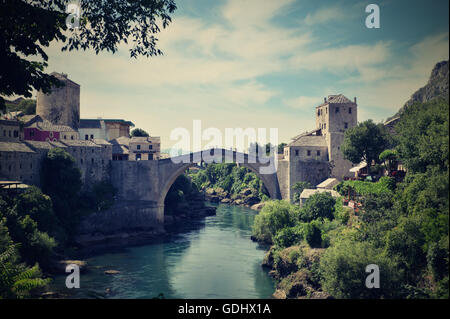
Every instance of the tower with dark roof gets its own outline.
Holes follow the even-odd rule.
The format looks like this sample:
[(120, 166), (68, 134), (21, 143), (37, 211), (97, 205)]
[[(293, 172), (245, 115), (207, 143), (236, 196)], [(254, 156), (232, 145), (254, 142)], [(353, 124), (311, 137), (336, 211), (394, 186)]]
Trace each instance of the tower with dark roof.
[(64, 86), (59, 88), (53, 88), (50, 94), (46, 94), (41, 91), (37, 92), (37, 97), (36, 114), (56, 125), (65, 125), (77, 130), (79, 126), (80, 116), (80, 85), (67, 78), (67, 74), (62, 74), (54, 72), (50, 73), (64, 83)]
[(357, 109), (356, 96), (353, 101), (341, 94), (337, 95), (330, 95), (324, 99), (324, 103), (316, 107), (316, 128), (321, 130), (321, 133), (325, 138), (327, 142), (329, 159), (332, 164), (333, 168), (331, 173), (332, 177), (341, 178), (349, 174), (349, 170), (352, 166), (351, 162), (344, 159), (343, 155), (340, 148), (344, 138), (345, 131), (357, 125)]

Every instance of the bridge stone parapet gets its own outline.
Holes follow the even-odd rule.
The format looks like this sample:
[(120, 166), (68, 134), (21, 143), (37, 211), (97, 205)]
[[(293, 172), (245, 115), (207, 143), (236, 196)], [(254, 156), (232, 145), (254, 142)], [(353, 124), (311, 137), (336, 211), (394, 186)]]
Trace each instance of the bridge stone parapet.
[[(106, 211), (93, 214), (87, 217), (82, 224), (81, 233), (96, 233), (109, 234), (150, 230), (154, 231), (163, 230), (164, 220), (164, 200), (170, 188), (176, 179), (190, 167), (205, 160), (204, 151), (161, 160), (139, 161), (112, 161), (110, 175), (112, 184), (117, 190), (117, 199), (115, 205)], [(221, 162), (225, 160), (229, 162), (236, 162), (254, 172), (262, 181), (272, 199), (282, 199), (276, 171), (270, 174), (261, 174), (261, 168), (269, 166), (267, 162), (261, 163), (256, 158), (246, 154), (217, 149), (206, 152), (214, 155), (214, 162)]]

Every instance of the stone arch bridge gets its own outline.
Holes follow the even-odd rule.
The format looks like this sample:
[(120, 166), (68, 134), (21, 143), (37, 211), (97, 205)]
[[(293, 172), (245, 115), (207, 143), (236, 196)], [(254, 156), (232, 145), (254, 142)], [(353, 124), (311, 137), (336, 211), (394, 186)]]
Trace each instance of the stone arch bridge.
[[(162, 229), (164, 222), (164, 201), (168, 191), (178, 176), (182, 174), (188, 168), (202, 162), (234, 162), (246, 167), (256, 174), (261, 179), (271, 198), (276, 199), (281, 199), (280, 189), (277, 176), (276, 169), (270, 171), (269, 166), (274, 164), (274, 158), (263, 157), (262, 159), (243, 153), (222, 149), (213, 149), (204, 151), (182, 155), (166, 159), (149, 161), (111, 161), (111, 182), (117, 190), (117, 197), (116, 204), (108, 211), (90, 215), (83, 223), (82, 231), (90, 234), (98, 232), (104, 233), (125, 232), (145, 230), (149, 228)], [(265, 168), (270, 173), (264, 172)]]

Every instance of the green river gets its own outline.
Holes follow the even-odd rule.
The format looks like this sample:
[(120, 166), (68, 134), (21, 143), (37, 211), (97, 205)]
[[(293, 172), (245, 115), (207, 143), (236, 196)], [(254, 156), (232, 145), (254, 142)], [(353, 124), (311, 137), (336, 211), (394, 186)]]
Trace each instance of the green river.
[[(201, 221), (186, 223), (171, 234), (158, 242), (102, 252), (87, 259), (89, 271), (80, 275), (80, 288), (65, 289), (65, 276), (55, 277), (53, 283), (54, 288), (73, 298), (103, 297), (110, 298), (153, 298), (161, 294), (166, 298), (270, 298), (274, 290), (274, 281), (260, 265), (266, 248), (250, 240), (252, 223), (257, 212), (245, 207), (219, 204), (215, 216), (210, 216)], [(121, 271), (115, 275), (107, 275), (103, 272), (109, 269)]]

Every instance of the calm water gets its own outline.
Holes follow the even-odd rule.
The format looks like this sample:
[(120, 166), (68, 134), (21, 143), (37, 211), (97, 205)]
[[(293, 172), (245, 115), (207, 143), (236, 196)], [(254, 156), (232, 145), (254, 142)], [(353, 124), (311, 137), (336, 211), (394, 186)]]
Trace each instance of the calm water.
[[(251, 228), (256, 212), (247, 208), (220, 204), (216, 216), (207, 217), (202, 223), (193, 225), (184, 225), (180, 233), (170, 236), (162, 242), (124, 249), (99, 255), (86, 259), (91, 269), (87, 274), (81, 274), (80, 289), (68, 289), (64, 287), (65, 277), (55, 277), (54, 286), (64, 293), (69, 293), (74, 297), (80, 298), (91, 297), (96, 294), (103, 295), (108, 288), (110, 292), (106, 298), (152, 298), (161, 293), (167, 298), (269, 298), (274, 291), (274, 282), (260, 266), (264, 255), (264, 249), (250, 240)], [(120, 274), (111, 276), (103, 274), (106, 269), (120, 270)]]

